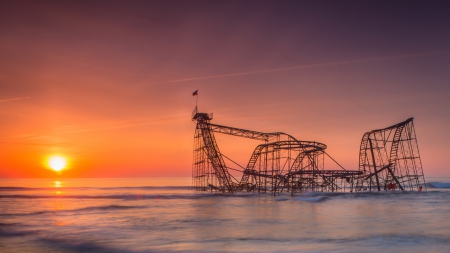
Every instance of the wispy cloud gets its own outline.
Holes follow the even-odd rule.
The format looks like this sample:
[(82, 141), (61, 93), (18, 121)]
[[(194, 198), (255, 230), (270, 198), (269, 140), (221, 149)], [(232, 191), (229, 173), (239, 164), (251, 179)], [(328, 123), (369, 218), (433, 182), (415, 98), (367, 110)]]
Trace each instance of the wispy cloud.
[(399, 59), (410, 58), (422, 57), (427, 56), (449, 54), (450, 50), (446, 50), (448, 51), (429, 52), (410, 54), (399, 55), (379, 57), (342, 61), (324, 63), (312, 64), (300, 65), (288, 67), (259, 70), (243, 72), (230, 73), (224, 74), (207, 76), (179, 79), (161, 82), (155, 83), (151, 84), (162, 84), (182, 82), (193, 81), (199, 80), (212, 79), (237, 76), (250, 75), (264, 73), (277, 72), (293, 70), (333, 66), (351, 64), (370, 62)]
[(17, 100), (27, 99), (31, 97), (21, 97), (19, 98), (13, 98), (0, 100), (0, 104), (2, 102), (12, 101)]
[(143, 118), (131, 119), (127, 120), (109, 121), (101, 123), (96, 124), (76, 126), (77, 125), (70, 126), (66, 126), (55, 129), (59, 133), (69, 133), (86, 132), (106, 130), (123, 128), (139, 126), (146, 125), (154, 125), (167, 124), (175, 122), (185, 121), (185, 119), (189, 117), (189, 115), (182, 115), (175, 115), (159, 117)]
[(48, 129), (45, 131), (17, 135), (0, 138), (0, 143), (8, 144), (29, 145), (52, 146), (59, 146), (67, 144), (47, 141), (56, 135), (75, 133), (80, 133), (100, 131), (117, 129), (140, 126), (147, 125), (155, 125), (168, 124), (185, 121), (189, 115), (172, 115), (170, 116), (147, 118), (141, 118), (125, 120), (117, 120), (102, 122), (103, 123), (80, 125), (71, 125), (63, 126), (52, 129)]
[(27, 142), (12, 142), (0, 141), (0, 143), (4, 144), (15, 145), (25, 145), (40, 146), (44, 146), (51, 147), (58, 146), (69, 145), (66, 143), (56, 143), (58, 142), (53, 143), (49, 143)]

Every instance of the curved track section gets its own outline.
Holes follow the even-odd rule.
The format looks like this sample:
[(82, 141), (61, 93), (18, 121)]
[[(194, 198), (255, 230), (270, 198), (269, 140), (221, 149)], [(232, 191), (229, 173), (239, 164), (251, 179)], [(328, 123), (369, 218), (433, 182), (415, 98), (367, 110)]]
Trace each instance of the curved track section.
[[(226, 193), (241, 192), (252, 192), (276, 194), (283, 192), (293, 193), (307, 191), (339, 191), (352, 190), (354, 177), (363, 173), (357, 171), (335, 170), (325, 170), (324, 165), (325, 144), (312, 141), (300, 141), (288, 134), (280, 132), (266, 133), (214, 124), (209, 122), (214, 118), (212, 114), (198, 112), (196, 107), (191, 118), (196, 124), (196, 129), (194, 137), (193, 182), (194, 189), (202, 191), (218, 191)], [(221, 154), (213, 133), (218, 133), (253, 139), (264, 142), (255, 148), (246, 167), (242, 171), (242, 175), (240, 179), (235, 178), (230, 174), (223, 158), (231, 159)]]
[(355, 189), (359, 191), (364, 190), (400, 190), (417, 190), (426, 189), (425, 179), (423, 173), (419, 150), (412, 117), (402, 122), (386, 128), (371, 131), (364, 134), (361, 141), (359, 157), (359, 171), (363, 174), (357, 180)]

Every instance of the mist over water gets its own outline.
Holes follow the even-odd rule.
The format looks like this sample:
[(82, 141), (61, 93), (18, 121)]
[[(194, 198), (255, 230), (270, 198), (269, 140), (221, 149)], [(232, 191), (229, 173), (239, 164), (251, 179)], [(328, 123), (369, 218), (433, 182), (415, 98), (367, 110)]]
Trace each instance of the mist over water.
[(189, 189), (190, 179), (67, 179), (61, 180), (39, 179), (0, 179), (0, 252), (7, 252), (447, 252), (450, 247), (450, 181), (447, 177), (434, 180), (428, 179), (427, 192), (400, 192), (322, 193), (317, 192), (273, 197), (269, 195), (200, 193)]

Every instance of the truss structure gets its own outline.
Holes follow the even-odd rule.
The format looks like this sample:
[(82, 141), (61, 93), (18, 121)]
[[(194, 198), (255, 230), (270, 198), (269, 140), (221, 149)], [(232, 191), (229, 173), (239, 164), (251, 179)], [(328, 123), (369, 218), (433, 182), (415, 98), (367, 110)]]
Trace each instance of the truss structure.
[[(327, 148), (325, 144), (313, 141), (300, 141), (290, 135), (280, 132), (266, 133), (214, 124), (210, 122), (213, 118), (213, 114), (198, 112), (197, 107), (193, 110), (192, 119), (196, 124), (194, 139), (194, 149), (192, 173), (193, 177), (193, 186), (195, 190), (204, 191), (216, 191), (228, 193), (239, 192), (250, 192), (267, 193), (275, 195), (279, 193), (286, 192), (293, 194), (297, 192), (312, 191), (352, 191), (356, 177), (362, 175), (363, 171), (347, 171), (325, 152)], [(222, 154), (214, 137), (214, 132), (262, 141), (254, 150), (246, 167), (241, 166), (240, 177), (236, 178), (231, 174), (225, 161), (236, 164), (233, 160)], [(325, 156), (329, 158), (342, 168), (342, 170), (325, 170), (324, 165)]]
[(425, 180), (413, 121), (413, 117), (407, 120), (389, 127), (375, 130), (365, 133), (362, 139), (359, 154), (359, 170), (363, 175), (356, 178), (355, 191), (370, 190), (405, 190), (410, 191), (426, 189)]

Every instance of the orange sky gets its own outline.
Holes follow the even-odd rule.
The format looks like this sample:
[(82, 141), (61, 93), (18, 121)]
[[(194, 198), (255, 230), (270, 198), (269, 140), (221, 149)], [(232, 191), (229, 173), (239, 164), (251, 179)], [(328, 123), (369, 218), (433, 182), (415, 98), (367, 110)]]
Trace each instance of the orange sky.
[[(301, 140), (313, 140), (325, 143), (330, 154), (347, 169), (357, 169), (360, 140), (365, 131), (385, 127), (415, 116), (415, 123), (425, 176), (450, 176), (448, 152), (450, 137), (447, 133), (450, 125), (450, 84), (450, 21), (445, 6), (434, 3), (408, 1), (409, 5), (352, 1), (299, 2), (295, 1), (266, 2), (228, 1), (189, 2), (185, 1), (92, 1), (80, 3), (75, 1), (5, 1), (0, 11), (0, 177), (56, 177), (56, 173), (45, 168), (43, 162), (49, 155), (58, 154), (68, 157), (71, 166), (59, 176), (69, 177), (190, 177), (191, 171), (194, 125), (189, 119), (195, 104), (194, 90), (199, 89), (199, 107), (201, 111), (214, 113), (214, 123), (265, 132), (280, 131), (288, 133)], [(258, 141), (236, 139), (230, 136), (217, 136), (219, 146), (224, 154), (245, 165)]]

